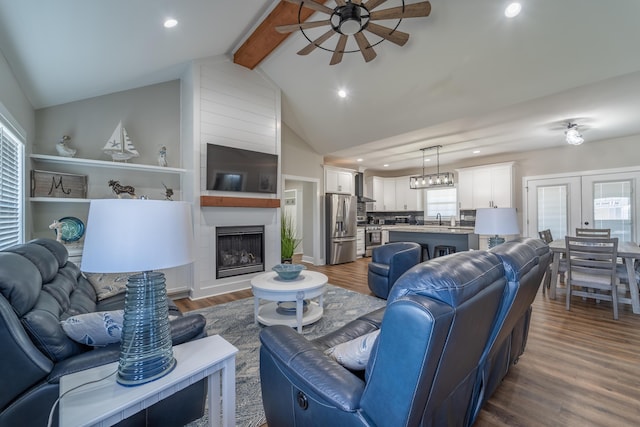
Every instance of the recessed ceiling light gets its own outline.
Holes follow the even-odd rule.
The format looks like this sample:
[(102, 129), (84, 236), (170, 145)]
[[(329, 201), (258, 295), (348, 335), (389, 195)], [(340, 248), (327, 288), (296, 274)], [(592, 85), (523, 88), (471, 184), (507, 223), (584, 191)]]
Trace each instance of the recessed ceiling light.
[(475, 150), (474, 149), (473, 154), (477, 154), (480, 153), (480, 150)]
[(504, 14), (505, 13), (505, 17), (511, 18), (516, 17), (521, 11), (522, 7), (520, 3), (515, 2), (510, 4), (506, 7)]
[(383, 167), (389, 167), (389, 164), (384, 164)]
[(178, 23), (178, 22), (176, 19), (170, 18), (166, 20), (165, 19), (164, 26), (166, 28), (171, 28), (175, 27)]
[(338, 96), (342, 98), (346, 98), (347, 94), (348, 93), (344, 90), (342, 89), (338, 91)]
[(361, 162), (364, 160), (362, 158), (358, 158), (357, 161), (357, 162)]

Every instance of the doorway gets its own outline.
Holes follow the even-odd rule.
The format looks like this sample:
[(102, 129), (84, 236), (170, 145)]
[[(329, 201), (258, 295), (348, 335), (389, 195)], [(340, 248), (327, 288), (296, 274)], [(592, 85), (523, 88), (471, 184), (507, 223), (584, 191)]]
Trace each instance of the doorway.
[(550, 229), (555, 239), (561, 238), (566, 235), (575, 235), (575, 228), (611, 228), (612, 237), (617, 237), (622, 241), (639, 241), (640, 201), (635, 195), (635, 189), (640, 181), (640, 170), (619, 170), (588, 172), (581, 172), (574, 175), (531, 177), (523, 178), (524, 185), (525, 223), (528, 236), (537, 237), (539, 230)]
[(288, 175), (283, 175), (283, 200), (281, 201), (282, 211), (289, 215), (296, 226), (297, 234), (301, 239), (301, 243), (296, 249), (295, 254), (302, 254), (302, 261), (318, 265), (322, 265), (322, 257), (320, 237), (320, 218), (319, 214), (320, 210), (319, 189), (319, 180), (312, 178)]

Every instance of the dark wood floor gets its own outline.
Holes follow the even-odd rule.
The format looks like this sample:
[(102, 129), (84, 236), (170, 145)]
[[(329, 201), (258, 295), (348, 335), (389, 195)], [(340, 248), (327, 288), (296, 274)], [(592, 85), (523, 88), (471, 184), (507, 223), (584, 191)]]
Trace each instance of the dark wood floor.
[[(583, 301), (579, 298), (573, 298), (571, 311), (565, 311), (564, 294), (559, 294), (558, 300), (551, 300), (540, 291), (533, 305), (533, 313), (527, 347), (518, 364), (513, 367), (497, 391), (484, 407), (475, 425), (479, 427), (508, 426), (632, 426), (640, 424), (640, 315), (634, 315), (629, 306), (620, 306), (620, 320), (613, 321), (610, 302)], [(368, 259), (360, 259), (356, 262), (333, 266), (315, 266), (307, 264), (308, 269), (326, 273), (330, 283), (355, 291), (370, 295), (366, 280)], [(178, 300), (178, 306), (186, 311), (252, 296), (251, 291), (248, 290), (194, 301)]]

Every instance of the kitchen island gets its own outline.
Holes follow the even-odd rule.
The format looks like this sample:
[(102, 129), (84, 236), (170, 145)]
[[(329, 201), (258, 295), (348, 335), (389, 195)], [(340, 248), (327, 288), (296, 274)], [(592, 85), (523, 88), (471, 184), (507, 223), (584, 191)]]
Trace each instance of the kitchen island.
[(434, 247), (440, 245), (455, 246), (457, 252), (466, 251), (472, 249), (479, 250), (479, 236), (474, 233), (473, 227), (453, 227), (441, 226), (419, 225), (412, 225), (402, 226), (396, 225), (388, 227), (389, 235), (389, 242), (413, 242), (421, 244), (428, 244), (429, 250), (429, 256), (432, 258), (434, 254)]

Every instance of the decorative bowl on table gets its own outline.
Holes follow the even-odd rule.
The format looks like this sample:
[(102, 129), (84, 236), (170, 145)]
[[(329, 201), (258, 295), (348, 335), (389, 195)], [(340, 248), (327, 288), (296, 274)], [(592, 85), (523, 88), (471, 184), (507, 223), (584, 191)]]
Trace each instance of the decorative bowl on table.
[(305, 265), (299, 264), (277, 264), (271, 269), (277, 273), (279, 278), (284, 281), (289, 281), (294, 280), (298, 278), (302, 270), (306, 269)]

